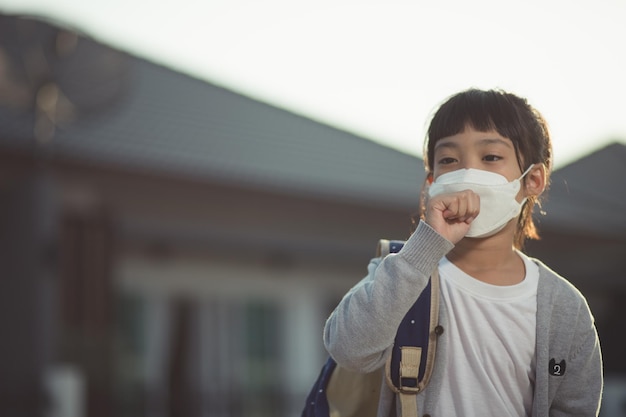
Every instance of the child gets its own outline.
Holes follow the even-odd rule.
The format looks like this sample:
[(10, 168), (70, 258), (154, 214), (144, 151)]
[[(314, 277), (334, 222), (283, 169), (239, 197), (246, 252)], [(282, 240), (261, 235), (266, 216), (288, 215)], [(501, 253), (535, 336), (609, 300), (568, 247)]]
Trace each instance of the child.
[[(371, 260), (368, 276), (348, 292), (327, 321), (324, 332), (324, 345), (337, 363), (348, 369), (369, 372), (383, 366), (390, 352), (399, 323), (425, 287), (432, 272), (438, 267), (441, 282), (440, 327), (433, 375), (427, 388), (415, 397), (420, 415), (433, 417), (504, 416), (598, 416), (603, 382), (600, 347), (592, 316), (582, 293), (539, 261), (526, 256), (521, 250), (525, 238), (538, 238), (532, 219), (533, 208), (548, 184), (552, 161), (551, 143), (546, 123), (541, 115), (522, 98), (502, 91), (485, 91), (472, 89), (452, 96), (436, 112), (429, 127), (425, 148), (427, 179), (422, 195), (422, 215), (417, 227), (399, 253)], [(399, 404), (392, 391), (382, 381), (378, 417), (399, 416)]]

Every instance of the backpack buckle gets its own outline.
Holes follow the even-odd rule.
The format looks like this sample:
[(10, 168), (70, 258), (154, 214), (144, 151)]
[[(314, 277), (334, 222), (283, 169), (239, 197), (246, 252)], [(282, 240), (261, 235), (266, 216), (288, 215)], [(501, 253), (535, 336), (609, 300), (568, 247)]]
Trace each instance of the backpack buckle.
[(402, 392), (409, 393), (420, 393), (420, 387), (418, 386), (419, 376), (419, 370), (422, 352), (422, 347), (404, 346), (400, 348), (401, 354), (399, 374), (399, 385), (398, 389)]

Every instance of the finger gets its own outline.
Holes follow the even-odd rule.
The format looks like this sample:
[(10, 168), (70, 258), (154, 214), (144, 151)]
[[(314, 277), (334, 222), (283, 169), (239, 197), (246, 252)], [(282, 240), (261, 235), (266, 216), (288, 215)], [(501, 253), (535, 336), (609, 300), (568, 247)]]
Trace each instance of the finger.
[(466, 193), (462, 193), (457, 196), (457, 214), (456, 218), (461, 221), (464, 221), (467, 211), (469, 203), (469, 199), (467, 194)]
[(474, 218), (478, 213), (480, 207), (480, 203), (479, 196), (471, 190), (465, 190), (459, 194), (459, 209), (458, 216), (459, 220), (465, 222), (469, 220)]
[(447, 216), (446, 218), (450, 220), (455, 220), (460, 222), (464, 222), (469, 218), (475, 216), (476, 204), (476, 194), (469, 190), (447, 195), (446, 197), (446, 202), (448, 210)]
[(458, 197), (453, 195), (445, 196), (443, 197), (442, 202), (445, 208), (443, 212), (443, 217), (447, 220), (453, 220), (457, 219), (458, 215), (458, 210), (459, 204)]
[(472, 192), (468, 197), (468, 209), (466, 215), (467, 221), (471, 222), (477, 217), (480, 212), (480, 196), (476, 193)]

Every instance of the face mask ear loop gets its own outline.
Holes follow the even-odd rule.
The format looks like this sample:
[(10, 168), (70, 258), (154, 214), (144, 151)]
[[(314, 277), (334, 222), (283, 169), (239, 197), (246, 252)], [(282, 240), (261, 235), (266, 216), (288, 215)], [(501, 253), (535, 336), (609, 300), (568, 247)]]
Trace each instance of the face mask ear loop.
[[(531, 164), (527, 169), (519, 178), (519, 180), (521, 184), (521, 179), (525, 177), (532, 169), (535, 165), (536, 164)], [(523, 208), (525, 204), (528, 200), (528, 197), (524, 197), (520, 203), (519, 202), (522, 211), (523, 209)]]
[(527, 169), (527, 170), (517, 179), (520, 180), (523, 178), (531, 171), (535, 164), (531, 164)]

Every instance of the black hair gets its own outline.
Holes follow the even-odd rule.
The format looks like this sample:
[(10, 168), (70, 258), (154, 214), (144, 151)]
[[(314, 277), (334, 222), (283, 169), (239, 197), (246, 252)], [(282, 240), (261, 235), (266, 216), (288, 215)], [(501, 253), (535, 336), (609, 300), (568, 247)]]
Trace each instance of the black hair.
[[(425, 166), (430, 176), (433, 171), (434, 148), (438, 140), (461, 133), (469, 126), (478, 131), (495, 131), (502, 136), (511, 140), (515, 148), (518, 165), (523, 173), (531, 164), (542, 163), (546, 169), (546, 183), (549, 183), (549, 174), (552, 168), (552, 146), (548, 126), (543, 116), (522, 97), (500, 90), (488, 90), (470, 89), (451, 96), (438, 109), (430, 122), (424, 146)], [(528, 198), (518, 219), (518, 226), (514, 242), (516, 247), (521, 248), (526, 238), (539, 238), (532, 216), (534, 205), (540, 201), (534, 196)]]

